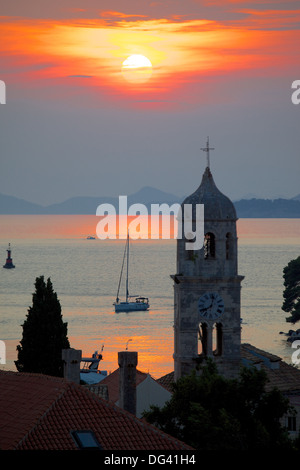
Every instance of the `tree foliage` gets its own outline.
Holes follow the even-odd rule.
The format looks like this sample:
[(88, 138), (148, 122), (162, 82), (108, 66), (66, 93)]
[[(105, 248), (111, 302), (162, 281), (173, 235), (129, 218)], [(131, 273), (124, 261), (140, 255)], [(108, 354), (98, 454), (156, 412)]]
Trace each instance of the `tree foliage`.
[(18, 355), (18, 360), (15, 362), (18, 372), (27, 372), (40, 373), (53, 376), (63, 376), (62, 349), (68, 349), (70, 346), (67, 335), (67, 323), (63, 323), (61, 311), (61, 306), (53, 287), (50, 278), (45, 282), (43, 276), (36, 278), (35, 285), (36, 290), (32, 298), (32, 306), (28, 308), (28, 313), (26, 319), (23, 324), (23, 334), (22, 339), (17, 347)]
[(284, 301), (282, 306), (282, 310), (291, 314), (290, 317), (285, 318), (288, 322), (295, 323), (300, 319), (300, 255), (299, 257), (289, 262), (287, 266), (283, 270), (284, 285), (285, 287), (283, 294)]
[(289, 403), (277, 389), (265, 392), (266, 377), (265, 373), (254, 368), (246, 368), (242, 370), (239, 379), (233, 380), (226, 379), (218, 374), (214, 362), (208, 362), (202, 369), (200, 377), (195, 371), (189, 376), (182, 377), (174, 385), (174, 391), (172, 397), (161, 410), (155, 406), (149, 411), (144, 413), (144, 417), (150, 422), (164, 431), (189, 444), (197, 450), (242, 450), (282, 448), (290, 448), (291, 444), (286, 430), (280, 423), (280, 418), (289, 410)]

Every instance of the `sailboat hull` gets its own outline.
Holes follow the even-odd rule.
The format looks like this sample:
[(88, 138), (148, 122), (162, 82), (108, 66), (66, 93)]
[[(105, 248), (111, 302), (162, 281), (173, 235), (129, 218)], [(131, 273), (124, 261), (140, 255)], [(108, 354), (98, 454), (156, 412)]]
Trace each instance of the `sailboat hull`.
[(150, 306), (148, 303), (134, 302), (121, 302), (115, 304), (115, 312), (120, 312), (139, 311), (144, 311), (148, 310)]

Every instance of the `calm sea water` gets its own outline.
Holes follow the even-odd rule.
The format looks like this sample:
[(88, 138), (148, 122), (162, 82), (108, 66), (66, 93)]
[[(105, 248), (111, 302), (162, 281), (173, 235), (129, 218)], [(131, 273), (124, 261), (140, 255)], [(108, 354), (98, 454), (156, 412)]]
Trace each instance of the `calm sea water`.
[[(125, 241), (115, 241), (87, 240), (86, 236), (95, 234), (96, 218), (92, 216), (0, 216), (0, 247), (1, 264), (5, 263), (7, 243), (11, 242), (13, 262), (17, 267), (12, 270), (0, 269), (0, 339), (6, 343), (6, 364), (2, 368), (15, 370), (16, 347), (22, 337), (22, 324), (26, 317), (28, 307), (32, 304), (32, 296), (36, 277), (42, 275), (46, 278), (50, 277), (61, 304), (63, 318), (68, 324), (68, 337), (73, 348), (81, 349), (84, 355), (90, 355), (104, 346), (102, 368), (113, 372), (117, 367), (117, 352), (126, 348), (138, 351), (138, 368), (151, 374), (157, 378), (173, 370), (173, 285), (170, 276), (176, 272), (176, 241), (151, 240), (131, 242), (130, 293), (146, 295), (150, 298), (151, 307), (148, 312), (115, 313), (113, 309), (119, 278)], [(289, 261), (300, 255), (300, 219), (240, 219), (238, 223), (239, 249), (239, 274), (246, 276), (242, 284), (242, 340), (280, 356), (290, 364), (292, 351), (281, 331), (286, 331), (292, 326), (284, 320), (286, 315), (281, 309), (283, 286), (282, 271)]]

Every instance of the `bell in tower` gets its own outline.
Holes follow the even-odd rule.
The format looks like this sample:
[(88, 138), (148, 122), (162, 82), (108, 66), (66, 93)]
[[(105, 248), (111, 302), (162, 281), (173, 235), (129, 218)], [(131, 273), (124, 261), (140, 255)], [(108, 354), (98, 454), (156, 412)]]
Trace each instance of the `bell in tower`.
[[(209, 165), (209, 144), (207, 140), (207, 147), (203, 150), (207, 151), (207, 165), (202, 178), (201, 184), (195, 192), (186, 198), (182, 205), (182, 216), (180, 221), (182, 237), (177, 239), (177, 274), (172, 277), (174, 281), (174, 376), (175, 380), (191, 372), (200, 363), (204, 363), (209, 357), (215, 361), (219, 373), (229, 378), (236, 377), (240, 370), (241, 323), (240, 312), (240, 300), (241, 282), (244, 276), (239, 276), (237, 270), (237, 241), (236, 224), (237, 218), (235, 208), (230, 199), (220, 192), (216, 186)], [(185, 213), (184, 208), (189, 205), (192, 209), (192, 223), (196, 225), (197, 205), (204, 205), (204, 238), (199, 249), (187, 249), (189, 243), (194, 241), (185, 238), (185, 231), (183, 227), (185, 223)]]

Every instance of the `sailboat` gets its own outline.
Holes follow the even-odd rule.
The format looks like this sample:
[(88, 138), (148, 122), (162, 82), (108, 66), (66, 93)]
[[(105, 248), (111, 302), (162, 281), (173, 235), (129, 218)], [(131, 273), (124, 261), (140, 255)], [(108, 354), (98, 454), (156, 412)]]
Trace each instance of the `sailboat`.
[[(128, 287), (129, 269), (129, 231), (126, 242), (123, 259), (121, 271), (118, 288), (116, 299), (113, 305), (115, 306), (115, 312), (143, 311), (148, 310), (150, 306), (149, 303), (149, 299), (145, 297), (137, 296), (130, 296)], [(127, 253), (127, 263), (126, 286), (126, 300), (120, 303), (119, 294), (122, 277), (125, 259)]]

